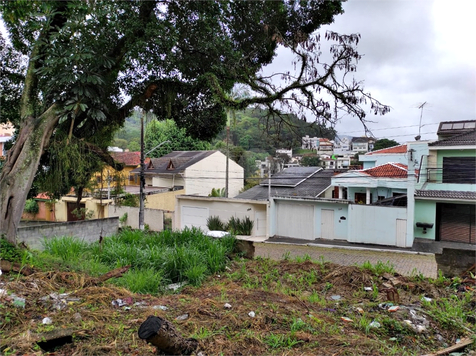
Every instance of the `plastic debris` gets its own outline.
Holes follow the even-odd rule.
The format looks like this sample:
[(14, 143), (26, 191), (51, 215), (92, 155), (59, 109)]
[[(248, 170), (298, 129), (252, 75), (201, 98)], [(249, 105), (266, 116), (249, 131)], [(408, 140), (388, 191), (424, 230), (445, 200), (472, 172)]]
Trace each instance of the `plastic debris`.
[(397, 312), (395, 311), (399, 310), (399, 306), (392, 306), (388, 308), (388, 311), (391, 312)]
[(335, 301), (340, 300), (343, 298), (339, 295), (332, 295), (331, 298), (333, 300), (337, 300)]
[(180, 282), (171, 284), (167, 286), (167, 289), (171, 290), (176, 291), (186, 285), (187, 283), (185, 280), (184, 282)]
[(431, 302), (432, 300), (432, 298), (426, 297), (424, 296), (420, 299), (423, 301), (427, 302)]
[(127, 305), (122, 299), (117, 299), (112, 301), (112, 305), (116, 307), (121, 307)]
[(206, 234), (207, 236), (215, 238), (222, 238), (226, 236), (230, 235), (230, 233), (225, 231), (211, 230), (213, 231), (208, 231)]
[(47, 325), (52, 324), (52, 319), (48, 317), (46, 317), (42, 319), (42, 324)]
[(13, 297), (13, 305), (17, 307), (24, 308), (25, 308), (25, 304), (26, 302), (25, 298), (21, 298), (14, 295), (12, 295)]
[(347, 317), (341, 317), (341, 320), (345, 322), (349, 322), (347, 323), (353, 322), (353, 320)]
[(363, 314), (364, 312), (363, 308), (360, 307), (356, 307), (355, 309), (359, 314)]
[(252, 318), (256, 317), (255, 316), (255, 312), (253, 311), (251, 311), (247, 314)]
[(231, 304), (227, 303), (225, 303), (224, 306), (225, 309), (231, 309), (232, 308)]
[(332, 312), (336, 312), (336, 310), (331, 308), (324, 308), (325, 311)]
[(187, 320), (189, 316), (188, 314), (185, 314), (181, 315), (175, 318), (177, 319), (174, 319), (180, 321)]
[(161, 305), (156, 305), (152, 307), (153, 309), (157, 310), (161, 310), (165, 311), (169, 309), (165, 306)]
[(7, 291), (4, 289), (0, 289), (0, 297), (6, 296), (7, 295)]
[(388, 309), (388, 308), (393, 306), (395, 304), (388, 302), (390, 303), (380, 303), (379, 306), (380, 309)]
[(376, 321), (372, 321), (368, 326), (371, 328), (380, 328), (381, 324), (380, 323)]
[(371, 287), (364, 287), (364, 290), (367, 291), (371, 291), (374, 289)]

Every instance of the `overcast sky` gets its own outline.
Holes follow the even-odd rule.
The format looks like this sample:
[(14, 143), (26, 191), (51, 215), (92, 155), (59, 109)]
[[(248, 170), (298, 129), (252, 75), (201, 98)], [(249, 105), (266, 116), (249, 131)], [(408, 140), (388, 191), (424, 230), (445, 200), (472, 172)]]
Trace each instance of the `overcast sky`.
[[(322, 33), (327, 29), (341, 33), (361, 33), (358, 51), (364, 55), (359, 63), (356, 78), (364, 81), (365, 91), (380, 101), (392, 107), (392, 111), (384, 116), (368, 115), (368, 119), (377, 123), (370, 123), (369, 127), (377, 138), (390, 138), (402, 143), (413, 139), (419, 132), (420, 115), (422, 114), (422, 123), (421, 132), (422, 140), (435, 139), (439, 121), (474, 120), (476, 116), (476, 49), (474, 36), (476, 32), (476, 0), (348, 0), (344, 5), (345, 14), (336, 17), (334, 24), (321, 28)], [(337, 124), (336, 129), (340, 135), (360, 136), (365, 133), (358, 119), (348, 116)], [(271, 66), (272, 70), (283, 71), (291, 60), (285, 52), (280, 52)], [(422, 111), (418, 107), (426, 102)]]
[[(476, 0), (348, 0), (344, 5), (345, 14), (336, 17), (334, 24), (322, 28), (323, 31), (328, 29), (340, 33), (361, 33), (361, 39), (358, 46), (359, 53), (364, 55), (358, 66), (356, 78), (364, 81), (365, 91), (383, 103), (392, 106), (392, 111), (384, 116), (369, 115), (367, 119), (378, 122), (368, 124), (376, 138), (389, 138), (401, 143), (413, 140), (418, 134), (421, 111), (418, 107), (425, 102), (423, 107), (421, 135), (423, 140), (436, 139), (436, 131), (440, 121), (471, 120), (476, 119), (476, 49), (474, 36), (476, 35)], [(365, 135), (359, 120), (347, 115), (336, 127), (338, 134), (354, 136)], [(278, 68), (286, 62), (286, 53), (280, 53), (274, 65)]]

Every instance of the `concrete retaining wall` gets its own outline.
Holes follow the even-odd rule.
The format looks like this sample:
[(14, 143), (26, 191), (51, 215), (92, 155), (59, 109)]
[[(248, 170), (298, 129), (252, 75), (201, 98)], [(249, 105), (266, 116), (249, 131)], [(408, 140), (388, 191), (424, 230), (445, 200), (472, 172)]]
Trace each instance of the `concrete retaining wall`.
[(64, 236), (73, 236), (88, 242), (93, 242), (98, 241), (100, 236), (104, 237), (113, 235), (118, 232), (119, 224), (119, 217), (112, 217), (112, 218), (78, 221), (59, 223), (53, 223), (19, 227), (17, 230), (17, 242), (23, 242), (32, 249), (42, 250), (43, 248), (42, 242), (45, 239)]
[[(121, 206), (109, 205), (109, 217), (116, 217), (121, 218), (127, 214), (127, 220), (121, 225), (125, 226), (129, 226), (134, 229), (139, 229), (139, 208), (135, 207)], [(144, 209), (144, 224), (148, 225), (150, 231), (162, 231), (164, 228), (163, 219), (164, 221), (164, 211), (156, 209)]]

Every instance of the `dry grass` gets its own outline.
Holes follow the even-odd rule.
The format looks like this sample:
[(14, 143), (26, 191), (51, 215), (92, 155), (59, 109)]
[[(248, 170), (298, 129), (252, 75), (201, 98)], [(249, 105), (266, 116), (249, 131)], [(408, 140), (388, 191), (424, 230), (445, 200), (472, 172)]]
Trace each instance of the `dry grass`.
[[(49, 354), (38, 345), (53, 333), (71, 335), (71, 339), (49, 355), (154, 355), (155, 349), (138, 339), (137, 331), (141, 323), (151, 314), (172, 321), (184, 337), (193, 337), (199, 340), (200, 350), (207, 355), (332, 355), (409, 355), (431, 353), (453, 343), (458, 339), (475, 332), (475, 326), (467, 322), (463, 328), (445, 328), (427, 314), (417, 312), (429, 320), (429, 326), (424, 333), (419, 334), (403, 322), (410, 318), (409, 310), (427, 310), (420, 297), (447, 298), (454, 294), (465, 295), (467, 307), (476, 306), (475, 290), (463, 288), (459, 293), (445, 284), (436, 285), (427, 280), (419, 281), (397, 275), (378, 276), (356, 267), (346, 267), (325, 263), (282, 261), (277, 262), (266, 259), (257, 259), (252, 261), (234, 260), (225, 274), (210, 276), (201, 287), (185, 287), (180, 293), (153, 296), (135, 294), (107, 283), (95, 287), (90, 276), (68, 272), (36, 273), (27, 277), (2, 274), (0, 288), (9, 293), (0, 297), (1, 313), (0, 337), (4, 355)], [(400, 301), (400, 310), (392, 314), (378, 305), (387, 302), (385, 291), (389, 284), (398, 290)], [(11, 293), (26, 299), (25, 308), (15, 306)], [(381, 328), (368, 328), (368, 323), (374, 320), (380, 321)], [(125, 301), (125, 306), (114, 306), (112, 302), (118, 299)], [(52, 324), (46, 325), (41, 322), (46, 317), (52, 318)], [(376, 293), (363, 290), (367, 286), (375, 286)], [(62, 298), (52, 298), (53, 294), (69, 293)], [(188, 319), (180, 321), (175, 318), (188, 313)], [(349, 317), (353, 322), (343, 322), (342, 317)], [(166, 306), (168, 310), (160, 310), (157, 306)], [(320, 297), (318, 301), (311, 299), (312, 295)], [(225, 303), (231, 304), (230, 310), (224, 307)], [(256, 317), (248, 316), (252, 310)]]

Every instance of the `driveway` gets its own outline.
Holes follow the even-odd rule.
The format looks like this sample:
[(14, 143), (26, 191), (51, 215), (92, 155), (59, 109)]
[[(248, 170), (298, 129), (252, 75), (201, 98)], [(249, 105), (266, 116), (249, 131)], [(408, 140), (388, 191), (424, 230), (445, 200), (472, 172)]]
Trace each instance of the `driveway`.
[(321, 260), (347, 266), (360, 265), (367, 261), (375, 264), (380, 261), (384, 263), (388, 262), (394, 266), (396, 272), (406, 276), (421, 274), (426, 277), (437, 278), (437, 265), (435, 259), (434, 254), (426, 254), (411, 252), (403, 252), (383, 251), (372, 249), (354, 249), (334, 247), (309, 246), (303, 245), (262, 242), (255, 242), (255, 257), (259, 256), (276, 260), (281, 260), (286, 254), (291, 258), (298, 256), (302, 256), (309, 255), (312, 260)]

